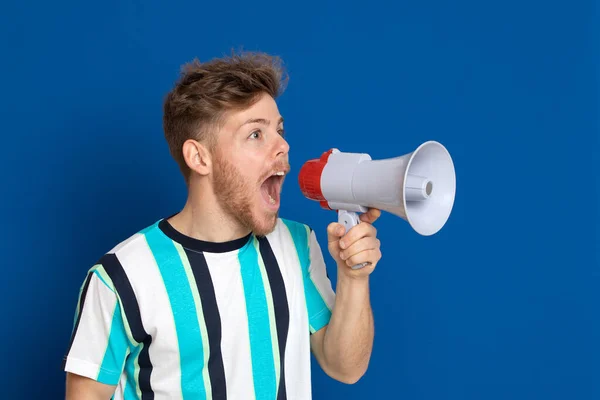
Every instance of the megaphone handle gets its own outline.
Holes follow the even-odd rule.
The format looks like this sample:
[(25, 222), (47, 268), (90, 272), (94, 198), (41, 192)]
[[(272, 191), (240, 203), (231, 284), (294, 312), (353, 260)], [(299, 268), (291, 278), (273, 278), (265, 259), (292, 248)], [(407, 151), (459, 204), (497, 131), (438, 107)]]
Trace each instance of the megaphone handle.
[[(356, 212), (343, 210), (338, 210), (338, 222), (344, 226), (346, 234), (352, 227), (360, 223), (359, 215)], [(366, 262), (365, 263), (357, 264), (351, 267), (354, 270), (360, 269), (364, 267), (370, 263)]]

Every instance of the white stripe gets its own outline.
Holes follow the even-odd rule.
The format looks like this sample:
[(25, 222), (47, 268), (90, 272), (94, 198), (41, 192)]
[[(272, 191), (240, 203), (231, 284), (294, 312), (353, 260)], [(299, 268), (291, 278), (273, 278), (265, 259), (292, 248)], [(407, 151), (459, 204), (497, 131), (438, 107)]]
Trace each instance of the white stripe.
[(106, 253), (111, 254), (115, 254), (124, 247), (131, 242), (138, 240), (141, 236), (143, 236), (138, 233), (136, 233), (125, 240), (119, 243), (115, 246), (109, 251)]
[(267, 237), (280, 268), (286, 289), (289, 311), (289, 327), (285, 358), (285, 375), (287, 400), (311, 400), (311, 367), (308, 317), (303, 282), (302, 271), (291, 235), (284, 223), (280, 219), (275, 231)]
[(222, 327), (222, 338), (221, 345), (227, 390), (227, 399), (246, 399), (250, 400), (255, 398), (253, 381), (246, 305), (238, 256), (238, 251), (228, 253), (222, 254), (204, 253), (215, 290), (216, 299), (220, 314)]
[(117, 388), (115, 391), (114, 396), (112, 400), (124, 400), (124, 389), (127, 383), (127, 378), (125, 373), (123, 373), (120, 380)]
[(64, 370), (96, 380), (104, 357), (109, 338), (116, 301), (116, 295), (93, 273), (87, 289), (86, 295), (80, 315), (80, 320), (65, 366)]
[(180, 359), (175, 324), (168, 296), (158, 267), (151, 251), (143, 235), (137, 235), (137, 240), (128, 242), (128, 246), (122, 248), (116, 253), (131, 284), (140, 308), (142, 323), (146, 332), (152, 336), (152, 342), (149, 349), (149, 355), (153, 368), (151, 376), (151, 386), (154, 392), (156, 400), (177, 398), (181, 398)]
[(335, 295), (330, 281), (327, 277), (326, 266), (322, 252), (314, 231), (311, 231), (309, 238), (309, 248), (310, 264), (309, 268), (310, 276), (319, 293), (330, 310), (332, 311), (335, 300)]

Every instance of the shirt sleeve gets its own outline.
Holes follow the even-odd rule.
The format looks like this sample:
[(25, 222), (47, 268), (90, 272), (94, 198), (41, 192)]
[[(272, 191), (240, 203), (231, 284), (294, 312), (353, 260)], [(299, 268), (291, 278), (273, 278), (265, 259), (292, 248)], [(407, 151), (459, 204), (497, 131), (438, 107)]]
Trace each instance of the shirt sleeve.
[(95, 265), (88, 273), (86, 279), (81, 287), (70, 344), (63, 361), (63, 367), (64, 371), (87, 377), (102, 383), (110, 385), (117, 385), (123, 370), (125, 361), (133, 345), (132, 340), (126, 328), (127, 324), (119, 299), (113, 284), (101, 265)]
[(330, 280), (327, 274), (326, 265), (321, 248), (318, 242), (314, 231), (309, 228), (308, 236), (308, 267), (305, 273), (305, 291), (308, 311), (310, 330), (311, 334), (321, 329), (329, 323), (335, 301), (335, 294)]

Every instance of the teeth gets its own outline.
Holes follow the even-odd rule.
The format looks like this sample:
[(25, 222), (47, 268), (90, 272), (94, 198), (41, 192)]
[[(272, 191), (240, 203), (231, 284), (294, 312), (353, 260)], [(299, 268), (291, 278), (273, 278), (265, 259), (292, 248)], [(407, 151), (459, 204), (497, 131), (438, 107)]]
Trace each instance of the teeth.
[(274, 205), (275, 203), (275, 201), (272, 196), (269, 195), (269, 199), (270, 203)]
[(283, 176), (284, 174), (284, 172), (280, 171), (282, 172), (278, 172), (274, 174), (278, 176)]

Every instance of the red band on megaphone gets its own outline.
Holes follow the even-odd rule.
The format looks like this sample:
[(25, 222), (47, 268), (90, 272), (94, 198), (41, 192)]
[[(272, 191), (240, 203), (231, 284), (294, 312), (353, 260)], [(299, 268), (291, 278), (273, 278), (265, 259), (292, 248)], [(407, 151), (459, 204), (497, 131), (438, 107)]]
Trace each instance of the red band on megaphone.
[(326, 200), (323, 195), (321, 187), (321, 175), (327, 163), (330, 154), (332, 153), (333, 149), (323, 153), (319, 159), (313, 159), (306, 162), (302, 167), (299, 173), (299, 186), (304, 196), (310, 199), (322, 202)]

